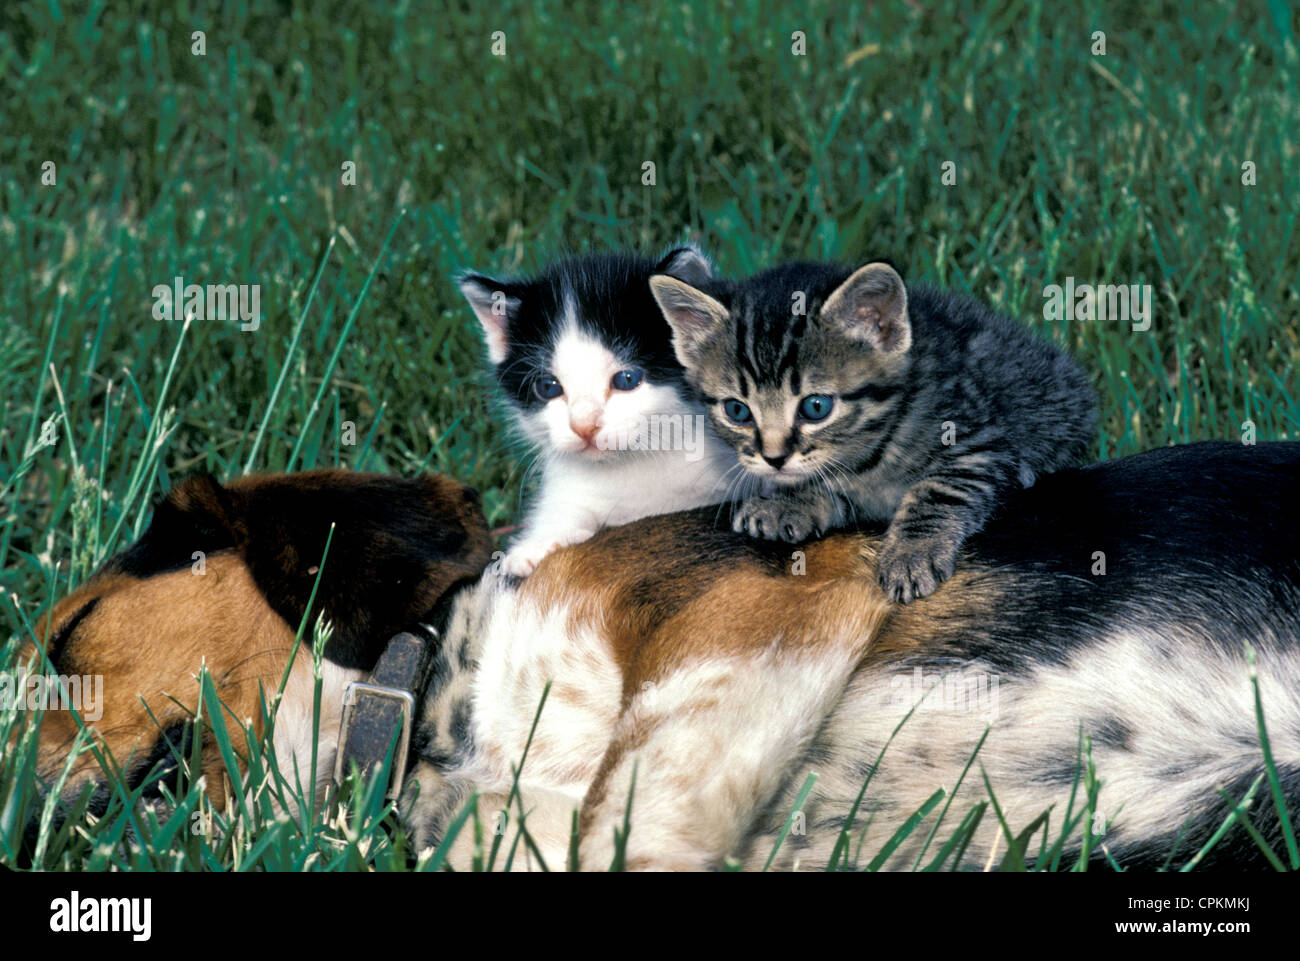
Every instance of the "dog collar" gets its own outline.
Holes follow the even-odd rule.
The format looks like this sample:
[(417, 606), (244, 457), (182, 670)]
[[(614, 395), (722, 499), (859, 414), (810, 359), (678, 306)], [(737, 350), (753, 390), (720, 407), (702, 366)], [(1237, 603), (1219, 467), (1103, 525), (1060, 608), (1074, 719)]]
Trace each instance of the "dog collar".
[(421, 625), (416, 631), (402, 632), (391, 639), (367, 680), (350, 682), (345, 690), (334, 774), (335, 783), (340, 783), (354, 761), (364, 777), (379, 768), (392, 750), (392, 764), (387, 797), (394, 798), (400, 794), (404, 780), (416, 707), (424, 692), (434, 649), (441, 639), (437, 629)]
[(380, 767), (392, 751), (391, 774), (386, 796), (393, 799), (400, 795), (406, 774), (417, 705), (422, 702), (430, 679), (431, 669), (457, 590), (448, 590), (430, 614), (429, 622), (392, 636), (367, 680), (350, 682), (345, 688), (334, 772), (335, 783), (340, 784), (353, 762), (365, 777)]

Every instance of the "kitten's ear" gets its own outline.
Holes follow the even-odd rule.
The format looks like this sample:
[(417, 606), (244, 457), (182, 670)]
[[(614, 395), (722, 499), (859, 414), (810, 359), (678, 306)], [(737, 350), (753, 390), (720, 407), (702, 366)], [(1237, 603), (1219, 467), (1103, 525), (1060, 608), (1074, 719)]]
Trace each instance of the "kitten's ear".
[(713, 278), (713, 265), (708, 256), (700, 249), (693, 245), (685, 245), (669, 251), (660, 262), (654, 272), (658, 274), (666, 274), (692, 285), (698, 286)]
[(703, 292), (674, 277), (660, 274), (650, 277), (651, 291), (674, 332), (673, 344), (678, 360), (686, 367), (692, 367), (701, 349), (728, 317), (727, 309), (716, 300)]
[(886, 263), (870, 263), (857, 270), (828, 297), (821, 310), (821, 316), (840, 326), (849, 336), (865, 341), (884, 353), (905, 353), (911, 346), (911, 332), (907, 309), (907, 294), (902, 278), (894, 268)]
[(508, 332), (511, 319), (515, 316), (520, 304), (519, 298), (507, 292), (507, 285), (482, 275), (467, 273), (459, 277), (458, 286), (470, 305), (482, 326), (490, 360), (495, 365), (500, 365), (506, 358), (509, 346)]

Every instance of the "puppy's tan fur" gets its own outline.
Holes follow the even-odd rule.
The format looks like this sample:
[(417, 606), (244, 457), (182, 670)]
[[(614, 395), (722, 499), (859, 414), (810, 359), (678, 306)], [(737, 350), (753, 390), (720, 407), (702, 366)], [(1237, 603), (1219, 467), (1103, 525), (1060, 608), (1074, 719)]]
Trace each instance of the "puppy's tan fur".
[[(490, 542), (476, 495), (453, 480), (432, 476), (411, 481), (339, 470), (321, 470), (290, 476), (251, 476), (221, 486), (203, 476), (181, 483), (159, 506), (145, 539), (113, 559), (74, 592), (35, 619), (41, 647), (55, 658), (54, 674), (104, 676), (102, 716), (92, 727), (96, 742), (133, 781), (145, 776), (164, 733), (196, 716), (199, 698), (198, 671), (206, 663), (230, 731), (251, 723), (255, 736), (263, 734), (262, 698), (274, 705), (332, 523), (335, 527), (334, 549), (327, 559), (314, 612), (348, 615), (353, 635), (369, 626), (371, 637), (349, 638), (379, 651), (390, 632), (413, 623), (455, 583), (475, 577), (488, 560)], [(291, 753), (310, 739), (312, 695), (310, 647), (313, 615), (287, 683), (275, 745)], [(68, 711), (45, 711), (40, 735), (39, 768), (43, 780), (54, 780), (79, 730), (77, 719)], [(327, 740), (335, 738), (343, 685), (363, 674), (356, 666), (332, 664), (327, 647), (321, 727)], [(226, 797), (219, 776), (225, 769), (207, 726), (202, 766), (213, 802), (220, 810)], [(370, 583), (352, 570), (359, 564), (387, 562), (404, 557), (396, 583)], [(87, 780), (103, 777), (97, 760), (88, 751), (76, 762), (64, 793), (74, 796)], [(431, 556), (414, 524), (408, 530), (403, 517), (413, 518), (434, 532), (448, 532), (447, 549)], [(18, 658), (42, 674), (51, 668), (29, 637)], [(321, 788), (331, 755), (328, 743), (314, 777)], [(308, 778), (309, 744), (297, 767)], [(293, 758), (284, 756), (281, 768), (292, 778)], [(191, 564), (192, 548), (204, 556)]]

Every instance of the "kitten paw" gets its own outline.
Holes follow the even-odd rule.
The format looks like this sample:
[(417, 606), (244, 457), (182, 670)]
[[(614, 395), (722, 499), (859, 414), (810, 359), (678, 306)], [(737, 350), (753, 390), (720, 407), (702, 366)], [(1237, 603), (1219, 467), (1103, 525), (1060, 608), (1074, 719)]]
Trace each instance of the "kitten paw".
[(904, 604), (929, 595), (937, 589), (938, 585), (951, 577), (955, 569), (960, 542), (954, 539), (932, 538), (904, 538), (887, 535), (877, 562), (877, 575), (880, 586), (890, 600)]
[(584, 541), (594, 535), (594, 531), (584, 530), (571, 533), (563, 538), (549, 539), (540, 538), (523, 540), (514, 545), (500, 561), (501, 569), (505, 574), (519, 578), (527, 578), (546, 556), (563, 546)]
[(522, 543), (511, 548), (500, 561), (500, 570), (511, 577), (524, 578), (529, 576), (544, 557), (560, 546), (556, 541), (546, 543), (530, 542)]
[(745, 533), (754, 538), (798, 543), (822, 532), (815, 517), (802, 507), (781, 500), (764, 498), (750, 498), (737, 508), (733, 516), (733, 528), (736, 532)]

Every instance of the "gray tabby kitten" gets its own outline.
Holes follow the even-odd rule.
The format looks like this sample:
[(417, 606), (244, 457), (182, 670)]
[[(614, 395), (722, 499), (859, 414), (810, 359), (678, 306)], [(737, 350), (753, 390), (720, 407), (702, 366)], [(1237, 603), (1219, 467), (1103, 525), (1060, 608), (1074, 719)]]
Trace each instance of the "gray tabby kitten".
[(735, 449), (749, 478), (733, 516), (733, 527), (754, 537), (795, 542), (856, 520), (891, 521), (878, 562), (878, 581), (889, 597), (903, 603), (928, 595), (952, 575), (960, 547), (987, 522), (1005, 491), (1082, 459), (1091, 442), (1096, 420), (1095, 394), (1087, 376), (1067, 354), (970, 297), (921, 286), (906, 287), (892, 266), (874, 262), (854, 271), (834, 264), (785, 264), (738, 283), (712, 282), (700, 289), (668, 275), (651, 278), (651, 289), (674, 331), (674, 348), (717, 433)]

